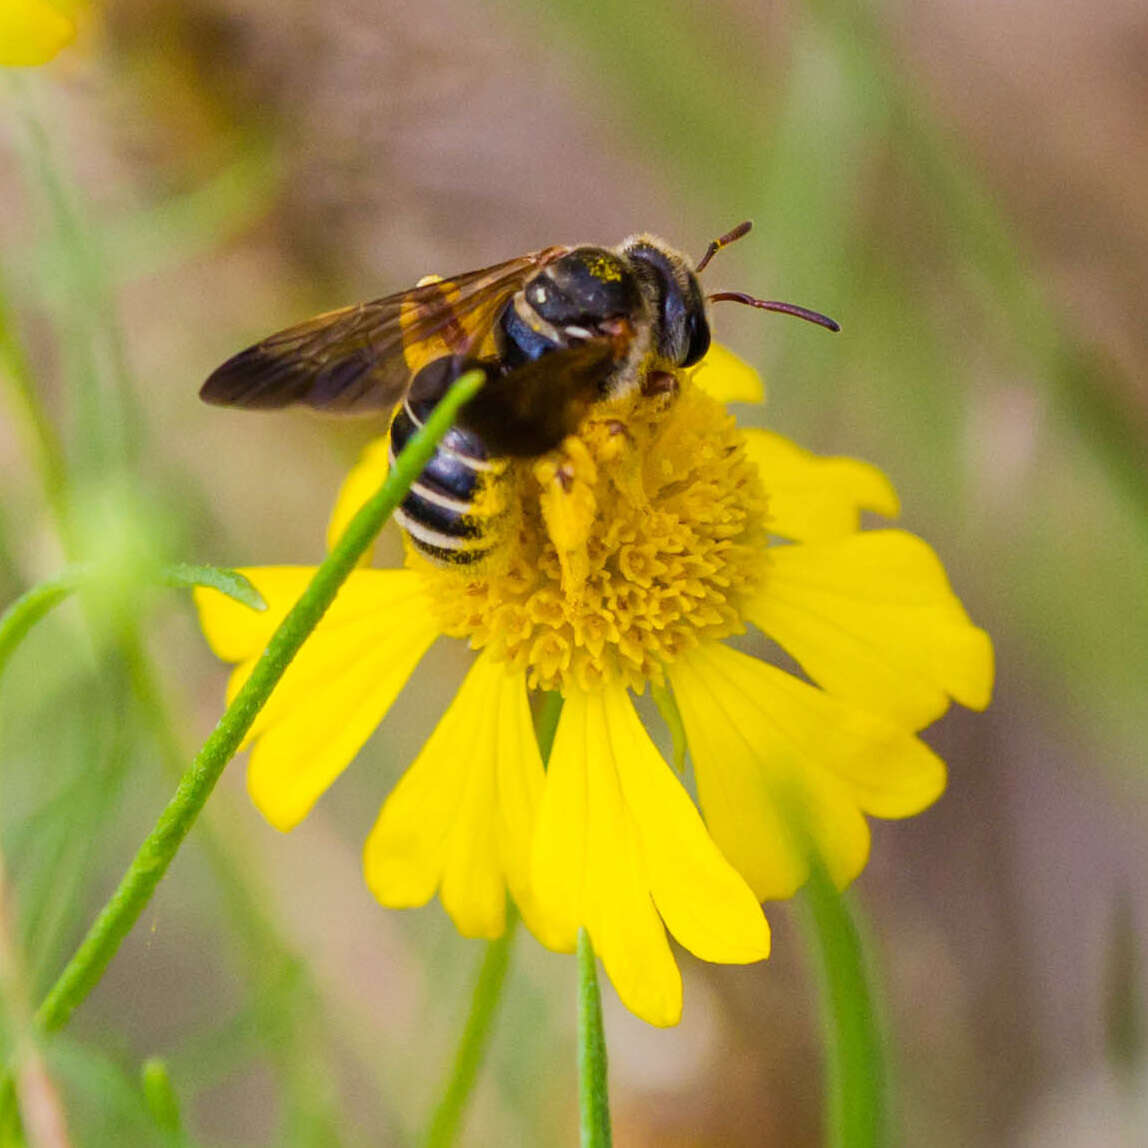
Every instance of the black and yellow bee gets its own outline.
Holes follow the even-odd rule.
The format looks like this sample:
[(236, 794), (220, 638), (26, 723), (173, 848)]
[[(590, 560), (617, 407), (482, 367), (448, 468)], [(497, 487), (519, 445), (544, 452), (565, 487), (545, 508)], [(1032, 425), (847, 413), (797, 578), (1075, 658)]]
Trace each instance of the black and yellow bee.
[(472, 512), (478, 493), (500, 469), (500, 459), (542, 456), (577, 429), (590, 407), (641, 386), (647, 393), (672, 389), (675, 370), (699, 362), (711, 344), (707, 301), (728, 300), (793, 314), (836, 331), (835, 322), (807, 309), (732, 292), (703, 295), (697, 275), (719, 249), (750, 231), (747, 221), (712, 243), (697, 266), (652, 235), (632, 236), (616, 248), (555, 246), (477, 271), (421, 284), (410, 290), (318, 316), (268, 338), (228, 360), (211, 375), (199, 393), (210, 404), (268, 410), (298, 404), (336, 413), (396, 412), (390, 426), (390, 451), (396, 455), (455, 379), (470, 368), (482, 368), (488, 379), (410, 490), (396, 516), (414, 545), (430, 559), (453, 564), (473, 563), (489, 553), (488, 522)]

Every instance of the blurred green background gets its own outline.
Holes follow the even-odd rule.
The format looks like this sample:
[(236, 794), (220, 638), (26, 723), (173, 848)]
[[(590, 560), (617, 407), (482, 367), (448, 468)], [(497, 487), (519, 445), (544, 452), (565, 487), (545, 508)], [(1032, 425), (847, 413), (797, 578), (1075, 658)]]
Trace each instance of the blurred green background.
[[(1148, 195), (1148, 11), (1142, 3), (781, 2), (352, 0), (118, 0), (91, 11), (79, 42), (40, 73), (0, 75), (0, 607), (74, 557), (120, 555), (230, 564), (316, 562), (337, 483), (373, 428), (290, 413), (251, 418), (201, 406), (195, 391), (213, 366), (252, 341), (307, 314), (557, 242), (613, 242), (647, 229), (692, 252), (745, 216), (757, 226), (706, 273), (711, 285), (809, 304), (842, 321), (842, 335), (730, 307), (718, 313), (718, 336), (763, 371), (768, 409), (742, 412), (822, 451), (868, 457), (888, 472), (902, 494), (905, 524), (934, 543), (974, 618), (994, 634), (1000, 662), (996, 700), (986, 716), (953, 712), (927, 735), (951, 764), (950, 791), (911, 823), (875, 825), (873, 860), (856, 887), (881, 978), (898, 1144), (946, 1148), (1144, 1145), (1148, 1083), (1139, 1035), (1148, 888)], [(141, 1103), (139, 1064), (163, 1056), (197, 1144), (408, 1145), (426, 1120), (461, 1023), (481, 945), (459, 939), (437, 906), (403, 914), (381, 911), (360, 880), (360, 845), (382, 799), (423, 740), (465, 668), (465, 654), (443, 643), (422, 665), (384, 728), (300, 830), (282, 838), (247, 803), (239, 762), (96, 993), (48, 1053), (77, 1145), (170, 1144)], [(221, 708), (225, 674), (199, 639), (186, 595), (125, 586), (54, 616), (25, 643), (0, 684), (0, 823), (11, 937), (27, 994), (38, 1000), (107, 894)], [(616, 1140), (620, 1146), (818, 1145), (823, 1131), (816, 991), (794, 908), (777, 905), (772, 961), (742, 970), (704, 966), (682, 953), (687, 1004), (680, 1028), (658, 1032), (627, 1015), (605, 988)], [(471, 1145), (574, 1144), (574, 964), (521, 937), (496, 1042), (463, 1138)], [(383, 557), (401, 554), (389, 529)]]

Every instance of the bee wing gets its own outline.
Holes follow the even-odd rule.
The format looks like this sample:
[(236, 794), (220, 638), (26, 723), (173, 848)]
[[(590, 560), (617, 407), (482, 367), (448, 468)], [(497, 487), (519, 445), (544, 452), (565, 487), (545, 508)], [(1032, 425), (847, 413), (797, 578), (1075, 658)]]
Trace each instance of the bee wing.
[(323, 314), (278, 333), (237, 354), (214, 371), (201, 388), (200, 397), (210, 404), (258, 409), (277, 409), (298, 403), (333, 413), (359, 413), (388, 410), (403, 398), (413, 373), (430, 359), (445, 354), (467, 355), (476, 352), (491, 330), (504, 304), (537, 270), (563, 255), (569, 248), (552, 247), (457, 277), (425, 284), (397, 294)]

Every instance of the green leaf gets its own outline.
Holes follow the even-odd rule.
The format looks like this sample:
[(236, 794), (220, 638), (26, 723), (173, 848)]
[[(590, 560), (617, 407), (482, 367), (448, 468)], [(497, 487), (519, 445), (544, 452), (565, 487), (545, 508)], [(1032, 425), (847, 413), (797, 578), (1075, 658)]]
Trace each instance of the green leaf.
[(207, 587), (217, 590), (239, 603), (258, 611), (267, 610), (267, 604), (252, 583), (243, 575), (235, 570), (207, 565), (200, 565), (179, 563), (165, 567), (163, 573), (163, 581), (168, 585), (179, 588)]
[(8, 606), (0, 616), (0, 674), (2, 674), (8, 660), (15, 649), (32, 628), (53, 609), (68, 598), (91, 577), (91, 569), (87, 566), (77, 566), (68, 569), (55, 578), (41, 582), (27, 591)]
[[(39, 583), (15, 600), (0, 616), (0, 673), (2, 673), (12, 653), (32, 628), (58, 605), (65, 601), (85, 585), (97, 581), (99, 571), (92, 564), (84, 564), (68, 568), (56, 577)], [(175, 587), (208, 586), (253, 609), (261, 611), (267, 608), (262, 597), (246, 577), (236, 571), (205, 565), (176, 564), (164, 568), (161, 575), (163, 583)]]

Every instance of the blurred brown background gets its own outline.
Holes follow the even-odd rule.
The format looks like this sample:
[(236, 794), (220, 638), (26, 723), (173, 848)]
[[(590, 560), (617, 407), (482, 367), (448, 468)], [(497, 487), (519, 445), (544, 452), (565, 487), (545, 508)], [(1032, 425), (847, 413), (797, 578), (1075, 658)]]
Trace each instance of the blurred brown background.
[[(1000, 684), (989, 714), (952, 713), (929, 734), (951, 765), (950, 791), (913, 823), (876, 825), (873, 862), (858, 884), (883, 982), (901, 1144), (956, 1148), (1148, 1145), (1148, 1083), (1137, 1035), (1148, 890), (1148, 322), (1148, 8), (1141, 2), (972, 5), (940, 0), (872, 7), (851, 0), (580, 3), (198, 0), (116, 0), (95, 12), (79, 45), (20, 90), (76, 183), (116, 297), (143, 446), (133, 474), (162, 514), (178, 557), (222, 564), (315, 562), (338, 481), (371, 429), (290, 414), (252, 418), (202, 407), (194, 396), (209, 369), (242, 346), (309, 313), (561, 241), (613, 242), (648, 229), (693, 253), (744, 216), (757, 228), (707, 271), (718, 285), (806, 303), (842, 320), (841, 337), (761, 315), (720, 312), (718, 336), (762, 369), (770, 396), (762, 420), (818, 450), (864, 456), (884, 467), (902, 492), (905, 524), (934, 543), (972, 614), (997, 640)], [(478, 946), (456, 937), (437, 906), (400, 915), (378, 909), (360, 880), (359, 847), (379, 802), (421, 742), (466, 662), (460, 650), (437, 648), (369, 748), (300, 830), (282, 839), (246, 803), (240, 764), (225, 777), (217, 813), (272, 931), (294, 956), (261, 966), (199, 846), (187, 849), (58, 1056), (79, 1144), (151, 1143), (129, 1115), (104, 1103), (131, 1064), (154, 1052), (165, 1056), (203, 1144), (408, 1144), (431, 1106), (464, 1012)], [(606, 998), (617, 1143), (622, 1146), (813, 1145), (820, 1142), (820, 1056), (815, 993), (794, 908), (774, 906), (775, 956), (763, 967), (715, 970), (685, 956), (686, 1014), (678, 1030), (652, 1031)], [(575, 1140), (574, 965), (522, 937), (493, 1056), (468, 1124), (469, 1144), (570, 1144)], [(51, 906), (60, 886), (20, 835), (42, 800), (26, 778), (83, 758), (82, 743), (46, 727), (88, 679), (60, 630), (0, 705), (5, 845), (23, 904)], [(75, 426), (48, 320), (60, 273), (19, 124), (0, 110), (0, 250), (42, 386), (63, 427)], [(170, 787), (146, 748), (107, 808), (75, 823), (91, 858), (36, 972), (47, 978), (111, 884)], [(149, 619), (150, 644), (192, 743), (218, 716), (226, 672), (206, 654), (185, 605), (165, 598)], [(2, 601), (59, 563), (18, 435), (0, 425), (5, 551)]]

